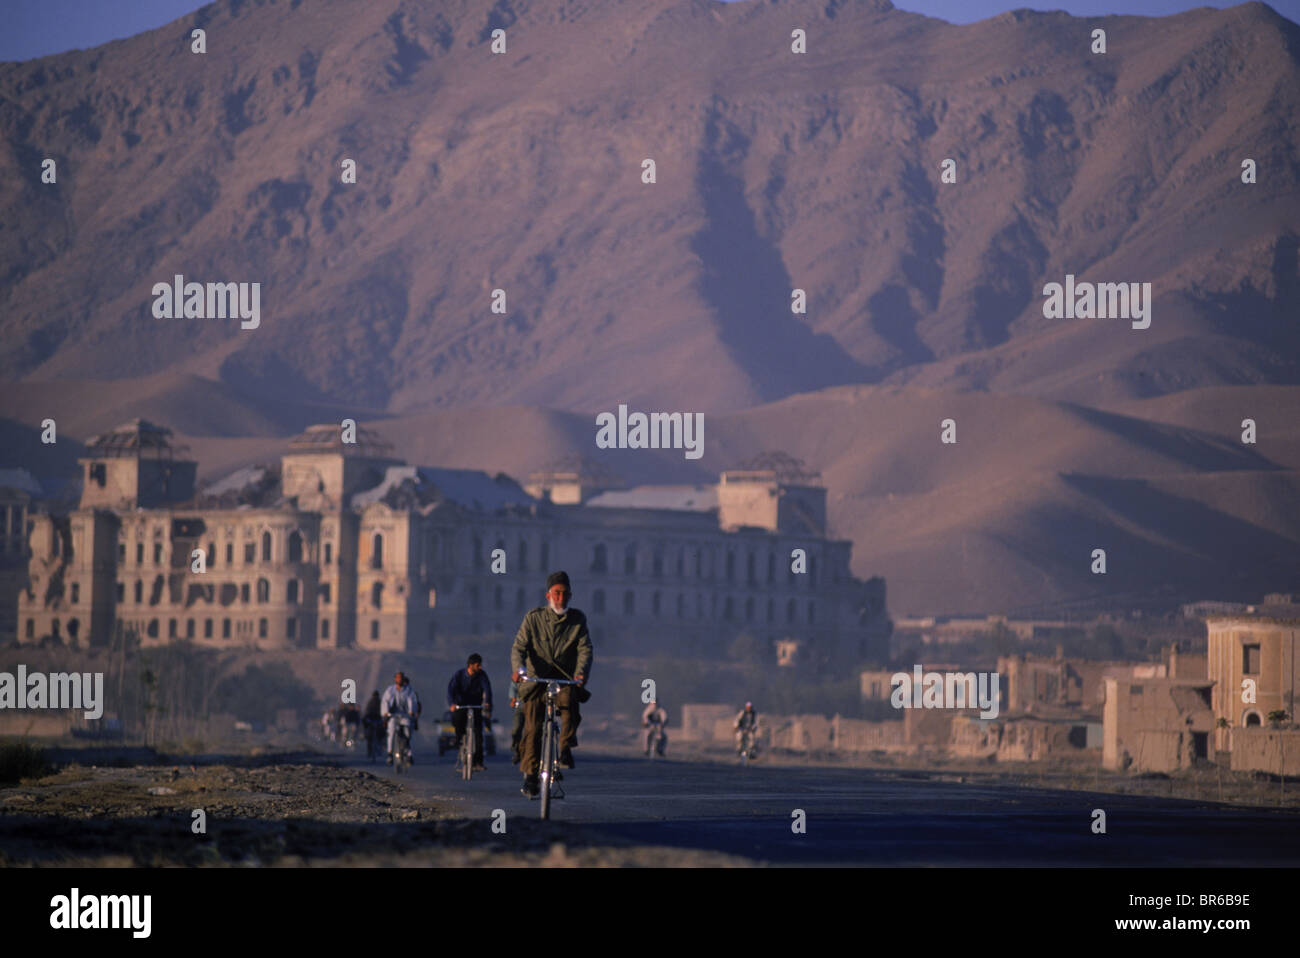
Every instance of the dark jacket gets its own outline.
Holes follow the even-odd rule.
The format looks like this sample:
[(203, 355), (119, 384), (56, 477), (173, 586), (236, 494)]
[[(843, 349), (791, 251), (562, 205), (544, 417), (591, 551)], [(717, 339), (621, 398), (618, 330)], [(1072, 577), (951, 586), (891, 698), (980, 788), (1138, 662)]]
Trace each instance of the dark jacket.
[(470, 676), (467, 668), (463, 668), (455, 673), (448, 686), (447, 695), (447, 706), (484, 705), (491, 711), (492, 705), (492, 694), (490, 682), (485, 671), (481, 670), (474, 676)]
[[(563, 615), (557, 615), (547, 605), (528, 612), (521, 623), (511, 653), (512, 675), (524, 667), (530, 675), (542, 678), (559, 678), (572, 679), (580, 674), (589, 680), (592, 660), (592, 646), (584, 613), (574, 608), (568, 608)], [(544, 684), (529, 682), (521, 684), (520, 700), (530, 700), (544, 693)]]

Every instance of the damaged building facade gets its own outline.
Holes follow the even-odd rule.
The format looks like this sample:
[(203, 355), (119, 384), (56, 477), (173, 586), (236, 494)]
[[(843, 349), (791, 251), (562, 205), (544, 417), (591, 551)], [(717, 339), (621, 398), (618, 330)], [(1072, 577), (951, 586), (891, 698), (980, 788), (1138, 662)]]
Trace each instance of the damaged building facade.
[[(545, 574), (564, 567), (573, 579), (574, 605), (588, 613), (596, 638), (716, 653), (743, 632), (770, 644), (791, 643), (823, 662), (882, 656), (889, 634), (883, 580), (857, 580), (849, 570), (851, 543), (826, 537), (824, 488), (778, 461), (723, 474), (717, 486), (655, 486), (621, 490), (604, 488), (578, 472), (535, 474), (527, 489), (505, 475), (407, 465), (371, 431), (358, 427), (354, 442), (344, 442), (338, 425), (314, 426), (292, 440), (277, 466), (247, 467), (196, 492), (197, 463), (183, 457), (167, 430), (138, 419), (89, 442), (78, 507), (63, 513), (35, 511), (28, 519), (27, 581), (18, 601), (18, 640), (107, 644), (118, 623), (135, 630), (145, 644), (186, 639), (213, 646), (344, 648), (384, 651), (424, 648), (439, 635), (512, 638), (523, 612), (541, 603)], [(792, 572), (793, 550), (806, 553), (806, 572)]]

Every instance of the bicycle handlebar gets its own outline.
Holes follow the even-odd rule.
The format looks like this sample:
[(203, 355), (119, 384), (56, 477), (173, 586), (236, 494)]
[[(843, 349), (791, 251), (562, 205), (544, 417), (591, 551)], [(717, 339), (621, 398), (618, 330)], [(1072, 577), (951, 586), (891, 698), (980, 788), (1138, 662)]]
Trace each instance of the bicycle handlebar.
[(575, 680), (571, 680), (550, 678), (544, 678), (526, 675), (516, 681), (535, 682), (540, 682), (549, 684), (566, 685), (579, 685), (583, 684)]

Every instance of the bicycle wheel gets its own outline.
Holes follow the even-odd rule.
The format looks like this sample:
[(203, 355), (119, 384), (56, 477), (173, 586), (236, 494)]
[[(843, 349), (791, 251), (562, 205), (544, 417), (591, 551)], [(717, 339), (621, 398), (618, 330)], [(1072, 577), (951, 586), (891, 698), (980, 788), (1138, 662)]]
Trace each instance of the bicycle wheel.
[(544, 821), (549, 819), (551, 793), (551, 783), (554, 772), (555, 758), (555, 744), (553, 734), (552, 709), (548, 703), (543, 733), (542, 752), (542, 763), (540, 779), (540, 816)]
[(474, 725), (472, 712), (466, 722), (466, 732), (463, 738), (462, 767), (462, 778), (467, 781), (472, 778), (472, 763), (474, 751)]

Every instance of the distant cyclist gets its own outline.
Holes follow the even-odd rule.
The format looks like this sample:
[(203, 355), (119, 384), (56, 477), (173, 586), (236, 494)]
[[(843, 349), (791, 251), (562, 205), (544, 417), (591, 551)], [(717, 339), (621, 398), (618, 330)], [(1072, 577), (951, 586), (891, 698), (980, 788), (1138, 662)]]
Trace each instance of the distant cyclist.
[[(412, 732), (418, 728), (418, 720), (421, 710), (421, 703), (404, 672), (398, 671), (394, 677), (394, 684), (387, 688), (381, 700), (382, 717), (388, 722), (388, 738), (387, 743), (388, 753), (387, 764), (393, 764), (395, 736), (399, 724), (409, 727)], [(414, 764), (413, 746), (408, 738), (408, 751), (411, 764)]]
[(753, 736), (752, 741), (756, 741), (758, 729), (758, 716), (751, 702), (747, 702), (737, 716), (734, 725), (736, 736), (737, 755), (741, 754), (744, 749), (745, 737), (747, 733)]
[(656, 752), (659, 756), (664, 756), (667, 738), (666, 729), (668, 722), (667, 711), (655, 700), (648, 704), (642, 715), (642, 725), (645, 730), (644, 751), (647, 758), (651, 753), (652, 744), (657, 732), (659, 737)]
[(340, 730), (343, 743), (356, 742), (357, 734), (361, 719), (361, 712), (355, 704), (345, 704), (340, 707)]
[(470, 714), (463, 706), (483, 706), (472, 711), (475, 735), (475, 746), (472, 758), (472, 771), (484, 770), (483, 753), (483, 733), (484, 717), (490, 717), (492, 706), (492, 695), (491, 684), (483, 668), (481, 654), (473, 653), (468, 657), (467, 666), (454, 674), (448, 686), (447, 695), (447, 704), (452, 716), (458, 754), (467, 730), (468, 719)]

